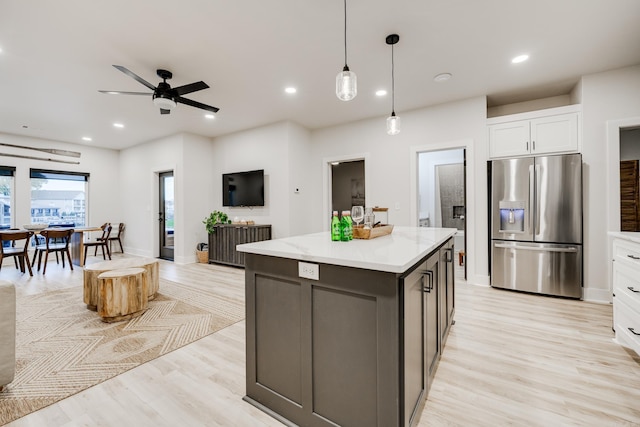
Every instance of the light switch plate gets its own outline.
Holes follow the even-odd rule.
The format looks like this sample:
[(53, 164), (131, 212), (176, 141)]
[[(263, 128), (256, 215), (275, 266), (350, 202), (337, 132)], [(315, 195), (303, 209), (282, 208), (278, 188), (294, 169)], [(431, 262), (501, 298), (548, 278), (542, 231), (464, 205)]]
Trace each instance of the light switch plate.
[(299, 262), (299, 277), (304, 278), (315, 280), (319, 280), (319, 265), (311, 263), (303, 262)]

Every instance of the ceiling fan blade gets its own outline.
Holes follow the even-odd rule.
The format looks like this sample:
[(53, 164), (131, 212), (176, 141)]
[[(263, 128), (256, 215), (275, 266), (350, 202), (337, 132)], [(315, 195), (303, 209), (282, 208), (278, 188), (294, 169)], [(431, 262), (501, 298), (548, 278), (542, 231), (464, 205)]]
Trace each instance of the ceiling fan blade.
[(190, 84), (181, 86), (173, 88), (172, 91), (178, 96), (209, 88), (209, 86), (205, 82), (201, 81)]
[(152, 90), (156, 90), (156, 87), (151, 84), (126, 68), (122, 66), (117, 65), (113, 65), (115, 68), (126, 74)]
[(174, 102), (180, 103), (212, 112), (215, 113), (219, 111), (219, 108), (211, 106), (195, 101), (178, 96), (174, 98)]
[(108, 94), (113, 95), (143, 95), (148, 96), (152, 95), (152, 93), (140, 92), (136, 92), (116, 91), (111, 91), (99, 90), (100, 93)]
[(165, 114), (170, 114), (170, 110), (166, 109), (160, 109), (160, 113), (164, 115)]

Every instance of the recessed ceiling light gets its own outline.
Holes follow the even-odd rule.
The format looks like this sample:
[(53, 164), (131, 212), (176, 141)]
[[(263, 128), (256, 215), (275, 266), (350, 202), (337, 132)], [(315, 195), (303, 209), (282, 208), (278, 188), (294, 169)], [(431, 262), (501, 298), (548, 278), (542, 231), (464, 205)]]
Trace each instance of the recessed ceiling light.
[(520, 63), (525, 61), (528, 60), (529, 56), (525, 54), (521, 55), (520, 55), (513, 58), (511, 62), (514, 63)]
[(215, 117), (215, 115), (213, 114), (205, 114), (205, 118), (210, 119), (214, 119)]
[(113, 123), (113, 126), (119, 128), (124, 128), (124, 125), (120, 123)]
[(452, 75), (453, 74), (447, 73), (440, 73), (434, 77), (434, 81), (441, 83), (441, 82), (445, 82), (451, 79)]
[(287, 87), (286, 89), (285, 87), (285, 92), (289, 94), (293, 94), (297, 92), (297, 89), (294, 87)]
[(81, 140), (89, 142), (93, 140), (92, 139), (91, 137), (85, 137), (87, 136), (81, 138), (83, 139)]
[(387, 91), (383, 89), (379, 90), (378, 89), (375, 93), (376, 96), (381, 97), (387, 95)]
[(331, 162), (331, 165), (338, 165), (341, 163), (338, 161), (334, 162)]
[(118, 91), (109, 91), (105, 93), (115, 95), (120, 94), (120, 92)]

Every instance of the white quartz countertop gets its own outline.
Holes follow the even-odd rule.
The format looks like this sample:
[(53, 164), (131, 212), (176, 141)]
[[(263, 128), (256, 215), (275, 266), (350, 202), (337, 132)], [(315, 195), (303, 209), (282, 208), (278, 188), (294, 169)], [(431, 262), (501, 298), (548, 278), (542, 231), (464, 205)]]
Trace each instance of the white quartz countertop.
[(324, 232), (290, 237), (238, 245), (237, 250), (241, 252), (314, 262), (396, 273), (403, 273), (417, 262), (455, 234), (457, 230), (452, 228), (406, 227), (395, 226), (391, 234), (368, 240), (357, 239), (347, 242), (337, 242), (331, 241), (330, 232)]

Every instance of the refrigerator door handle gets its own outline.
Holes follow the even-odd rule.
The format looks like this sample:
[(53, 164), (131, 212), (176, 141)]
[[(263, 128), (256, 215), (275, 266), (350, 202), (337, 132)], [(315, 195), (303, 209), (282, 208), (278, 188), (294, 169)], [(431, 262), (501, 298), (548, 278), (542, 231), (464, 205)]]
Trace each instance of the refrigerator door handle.
[(531, 251), (554, 252), (576, 253), (579, 250), (575, 247), (544, 247), (524, 246), (505, 244), (500, 244), (496, 243), (494, 246), (497, 248), (511, 249), (526, 250)]
[(536, 235), (540, 233), (540, 205), (541, 199), (540, 195), (541, 191), (541, 173), (540, 171), (541, 167), (538, 163), (535, 166), (535, 178), (536, 182), (535, 187), (536, 187), (535, 214), (536, 219), (535, 222), (535, 230), (533, 234), (535, 239)]
[(536, 233), (533, 227), (533, 219), (534, 215), (533, 215), (535, 204), (535, 182), (534, 165), (529, 165), (529, 207), (528, 211), (529, 227), (529, 231), (533, 237)]

